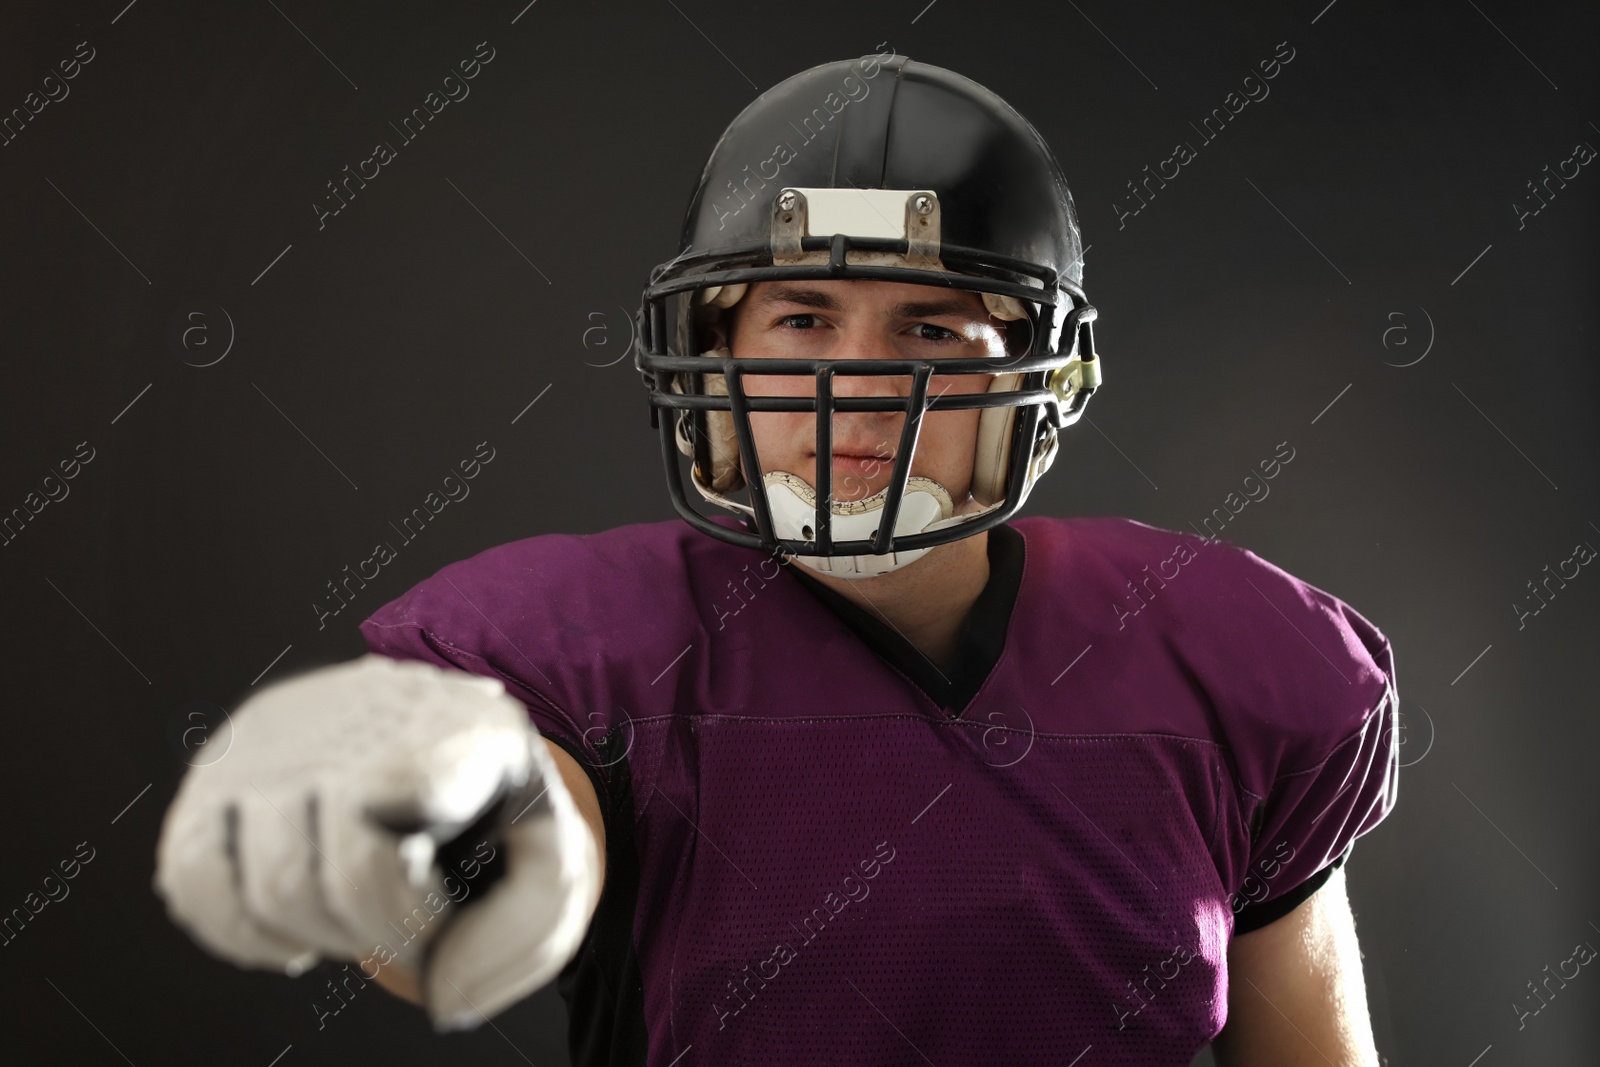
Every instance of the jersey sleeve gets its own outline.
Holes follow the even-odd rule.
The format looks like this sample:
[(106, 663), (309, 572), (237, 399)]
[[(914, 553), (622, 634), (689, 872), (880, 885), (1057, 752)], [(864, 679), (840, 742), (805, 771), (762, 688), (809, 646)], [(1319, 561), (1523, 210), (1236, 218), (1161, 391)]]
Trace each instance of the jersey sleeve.
[(504, 684), (508, 692), (525, 706), (532, 724), (546, 740), (567, 752), (584, 770), (599, 799), (603, 815), (610, 812), (609, 790), (605, 775), (600, 772), (604, 762), (595, 754), (592, 746), (600, 739), (581, 728), (568, 712), (526, 681), (499, 669), (487, 659), (459, 646), (416, 623), (384, 623), (386, 609), (362, 622), (360, 629), (370, 651), (399, 660), (420, 660), (441, 667), (497, 678)]
[(1231, 899), (1236, 933), (1255, 929), (1284, 915), (1313, 893), (1350, 854), (1354, 841), (1377, 826), (1396, 805), (1398, 782), (1398, 699), (1393, 653), (1388, 639), (1369, 621), (1338, 598), (1296, 578), (1247, 551), (1228, 548), (1242, 564), (1230, 583), (1239, 586), (1238, 603), (1250, 607), (1231, 624), (1246, 631), (1255, 675), (1225, 691), (1241, 708), (1232, 742), (1243, 786), (1241, 807), (1248, 831), (1247, 860)]
[(1246, 932), (1281, 917), (1310, 895), (1351, 852), (1355, 839), (1373, 829), (1391, 811), (1396, 799), (1398, 760), (1393, 716), (1394, 702), (1387, 693), (1362, 730), (1339, 744), (1320, 765), (1281, 778), (1259, 809), (1262, 819), (1252, 841), (1249, 871), (1233, 900), (1237, 932)]
[(546, 533), (495, 546), (447, 565), (374, 612), (359, 626), (370, 651), (402, 659), (417, 659), (498, 679), (526, 708), (530, 721), (546, 739), (571, 753), (589, 775), (608, 819), (632, 820), (624, 777), (632, 773), (637, 724), (661, 719), (694, 694), (679, 689), (688, 663), (696, 663), (708, 646), (705, 610), (715, 599), (700, 592), (722, 584), (710, 579), (695, 581), (696, 552), (711, 540), (678, 519), (619, 527), (590, 534)]
[(369, 651), (401, 660), (416, 660), (497, 679), (526, 709), (531, 723), (546, 740), (569, 753), (587, 773), (609, 826), (612, 800), (606, 757), (612, 724), (606, 717), (585, 712), (593, 703), (591, 678), (570, 668), (584, 657), (572, 649), (573, 626), (562, 627), (563, 605), (571, 602), (570, 589), (558, 579), (564, 575), (580, 579), (589, 573), (578, 538), (545, 537), (504, 545), (448, 566), (374, 612), (359, 627)]

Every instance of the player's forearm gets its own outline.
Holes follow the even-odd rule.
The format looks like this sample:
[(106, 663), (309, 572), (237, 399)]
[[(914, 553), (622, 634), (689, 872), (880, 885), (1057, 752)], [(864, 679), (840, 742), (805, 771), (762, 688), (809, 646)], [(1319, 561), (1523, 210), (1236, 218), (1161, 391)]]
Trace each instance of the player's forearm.
[(542, 738), (557, 766), (563, 783), (574, 802), (593, 838), (596, 861), (596, 871), (594, 900), (590, 902), (588, 912), (591, 918), (604, 883), (606, 868), (606, 837), (599, 799), (585, 771), (564, 749)]

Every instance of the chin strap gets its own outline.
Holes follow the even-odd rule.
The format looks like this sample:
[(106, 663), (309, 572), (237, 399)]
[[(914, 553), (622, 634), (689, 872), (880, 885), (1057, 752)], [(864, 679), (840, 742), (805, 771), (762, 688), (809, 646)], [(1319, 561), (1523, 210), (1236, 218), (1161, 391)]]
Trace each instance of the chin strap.
[[(971, 521), (1000, 505), (996, 503), (973, 513), (956, 516), (950, 494), (938, 481), (920, 476), (909, 477), (894, 531), (894, 537), (939, 530)], [(763, 478), (776, 536), (784, 540), (815, 541), (816, 492), (807, 482), (790, 472), (773, 471)], [(841, 555), (794, 555), (789, 557), (819, 573), (851, 579), (884, 575), (914, 562), (932, 549), (923, 548), (879, 554)], [(831, 506), (833, 541), (870, 540), (876, 535), (888, 494), (888, 487), (869, 497), (851, 502), (834, 501)], [(697, 488), (707, 500), (754, 519), (754, 509), (702, 484), (697, 472), (691, 474)]]

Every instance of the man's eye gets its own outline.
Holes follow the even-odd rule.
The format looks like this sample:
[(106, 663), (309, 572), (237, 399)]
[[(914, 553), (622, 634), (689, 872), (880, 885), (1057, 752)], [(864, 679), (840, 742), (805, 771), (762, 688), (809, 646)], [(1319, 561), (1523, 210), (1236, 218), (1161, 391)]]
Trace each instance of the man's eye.
[(815, 315), (807, 313), (802, 313), (784, 316), (778, 320), (778, 325), (785, 327), (797, 329), (809, 329), (815, 325)]
[(938, 342), (949, 341), (959, 341), (963, 339), (961, 335), (947, 328), (928, 323), (919, 323), (914, 326), (912, 331), (914, 336), (921, 340)]

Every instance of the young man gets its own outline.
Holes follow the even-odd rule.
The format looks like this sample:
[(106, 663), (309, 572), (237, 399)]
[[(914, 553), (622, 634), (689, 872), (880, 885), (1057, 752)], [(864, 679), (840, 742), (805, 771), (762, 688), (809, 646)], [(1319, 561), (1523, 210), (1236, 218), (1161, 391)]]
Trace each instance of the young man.
[(238, 711), (233, 758), (191, 771), (163, 827), (158, 885), (179, 922), (227, 959), (296, 971), (321, 958), (356, 960), (363, 975), (424, 1004), (440, 1026), (472, 1026), (559, 975), (575, 1064), (892, 1063), (1186, 1064), (1210, 1040), (1225, 1065), (1375, 1064), (1356, 937), (1340, 864), (1396, 801), (1395, 673), (1387, 639), (1351, 608), (1244, 550), (1123, 519), (1013, 518), (1099, 382), (1075, 211), (1057, 163), (1032, 127), (990, 92), (951, 71), (881, 55), (804, 71), (759, 98), (729, 126), (700, 179), (679, 257), (657, 269), (644, 296), (638, 357), (680, 521), (515, 541), (446, 568), (361, 624), (374, 656), (283, 682)]

